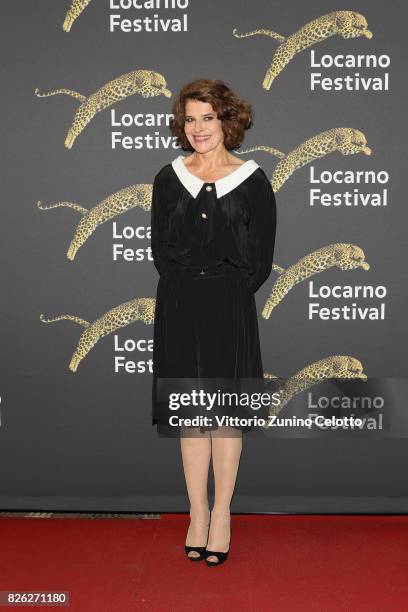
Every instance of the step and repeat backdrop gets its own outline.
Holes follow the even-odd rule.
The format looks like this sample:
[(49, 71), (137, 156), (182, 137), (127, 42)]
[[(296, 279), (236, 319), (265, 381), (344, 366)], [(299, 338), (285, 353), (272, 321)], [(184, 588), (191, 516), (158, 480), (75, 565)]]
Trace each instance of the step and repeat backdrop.
[(233, 508), (241, 512), (405, 512), (408, 508), (408, 486), (405, 467), (408, 459), (407, 352), (407, 213), (406, 194), (407, 7), (398, 1), (360, 0), (345, 7), (336, 1), (260, 0), (3, 0), (0, 11), (3, 47), (1, 114), (2, 177), (1, 234), (1, 345), (0, 432), (1, 478), (0, 505), (1, 509), (127, 511), (185, 511), (188, 507), (178, 439), (160, 438), (151, 423), (153, 321), (158, 278), (150, 249), (150, 214), (153, 178), (161, 167), (187, 151), (177, 148), (169, 128), (173, 101), (182, 85), (198, 77), (221, 79), (254, 107), (254, 124), (235, 156), (256, 160), (270, 178), (276, 196), (278, 221), (273, 271), (256, 295), (265, 380), (281, 392), (281, 404), (270, 409), (270, 425), (262, 435), (246, 435)]

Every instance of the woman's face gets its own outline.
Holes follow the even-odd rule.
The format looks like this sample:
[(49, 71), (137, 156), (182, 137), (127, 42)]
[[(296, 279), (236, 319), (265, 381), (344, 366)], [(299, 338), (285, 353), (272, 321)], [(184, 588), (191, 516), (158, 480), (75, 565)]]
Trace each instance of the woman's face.
[(222, 128), (222, 121), (217, 118), (217, 114), (213, 109), (210, 103), (193, 100), (187, 100), (185, 106), (185, 133), (188, 140), (192, 147), (199, 153), (203, 153), (212, 150), (224, 141), (224, 134)]

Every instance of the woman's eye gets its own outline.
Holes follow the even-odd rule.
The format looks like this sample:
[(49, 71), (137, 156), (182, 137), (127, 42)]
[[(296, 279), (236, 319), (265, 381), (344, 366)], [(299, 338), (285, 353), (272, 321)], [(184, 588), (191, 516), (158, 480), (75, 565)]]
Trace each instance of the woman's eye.
[[(213, 120), (214, 117), (210, 116), (204, 118), (207, 120), (211, 120), (209, 121)], [(193, 121), (192, 118), (186, 118), (185, 120), (186, 122), (190, 122)]]

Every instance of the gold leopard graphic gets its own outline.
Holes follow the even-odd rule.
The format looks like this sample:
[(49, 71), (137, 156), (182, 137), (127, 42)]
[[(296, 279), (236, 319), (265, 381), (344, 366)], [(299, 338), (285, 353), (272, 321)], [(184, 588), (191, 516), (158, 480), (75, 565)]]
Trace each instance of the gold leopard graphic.
[(287, 37), (268, 29), (258, 29), (240, 35), (235, 27), (232, 34), (239, 38), (255, 35), (265, 35), (275, 39), (281, 43), (275, 52), (270, 66), (267, 71), (262, 84), (264, 89), (269, 90), (274, 80), (297, 53), (302, 51), (333, 36), (338, 35), (345, 39), (361, 37), (372, 38), (373, 34), (368, 28), (367, 19), (362, 15), (354, 11), (334, 11), (317, 18), (307, 23), (293, 34)]
[(72, 372), (76, 372), (80, 363), (87, 355), (99, 340), (105, 336), (132, 323), (138, 321), (142, 321), (147, 325), (153, 324), (155, 308), (155, 298), (135, 298), (112, 308), (102, 316), (91, 323), (83, 319), (73, 315), (62, 315), (50, 318), (42, 314), (40, 316), (40, 320), (45, 323), (50, 323), (62, 320), (71, 320), (85, 328), (81, 335), (74, 353), (69, 364), (69, 368)]
[(273, 173), (271, 184), (274, 191), (277, 192), (296, 170), (317, 159), (325, 156), (331, 153), (339, 152), (343, 155), (353, 155), (359, 153), (363, 153), (366, 155), (371, 155), (372, 151), (367, 145), (367, 140), (364, 134), (355, 128), (337, 127), (320, 133), (310, 138), (286, 154), (274, 148), (266, 146), (256, 146), (236, 153), (243, 154), (255, 151), (265, 151), (281, 159), (280, 160)]
[(269, 415), (277, 415), (282, 409), (294, 396), (311, 387), (333, 378), (349, 380), (356, 379), (367, 380), (367, 375), (364, 373), (362, 363), (357, 359), (348, 355), (333, 355), (320, 360), (308, 365), (293, 375), (286, 379), (279, 378), (271, 374), (264, 373), (264, 379), (273, 379), (277, 382), (279, 397), (279, 405), (270, 404)]
[(45, 206), (39, 200), (36, 205), (42, 210), (48, 210), (60, 207), (67, 207), (79, 212), (82, 216), (76, 229), (67, 252), (67, 258), (73, 261), (79, 249), (93, 233), (98, 226), (122, 214), (135, 207), (139, 207), (146, 211), (150, 211), (152, 196), (152, 184), (137, 184), (123, 188), (107, 197), (94, 207), (90, 209), (86, 209), (78, 204), (64, 201)]
[(315, 274), (325, 271), (332, 267), (336, 267), (342, 270), (352, 270), (360, 268), (366, 271), (370, 269), (369, 265), (365, 260), (365, 256), (363, 250), (359, 247), (353, 244), (347, 243), (335, 243), (320, 248), (302, 258), (286, 270), (274, 264), (272, 266), (280, 275), (274, 284), (270, 295), (267, 299), (261, 316), (268, 320), (272, 311), (295, 285), (301, 282)]
[(45, 93), (40, 93), (37, 87), (34, 93), (39, 97), (45, 97), (60, 94), (66, 94), (78, 99), (81, 103), (75, 114), (73, 122), (69, 130), (65, 140), (65, 147), (70, 149), (79, 135), (97, 113), (111, 106), (117, 102), (133, 95), (138, 94), (145, 98), (153, 97), (163, 95), (170, 98), (172, 94), (166, 87), (166, 82), (163, 76), (156, 72), (148, 70), (135, 70), (120, 76), (110, 81), (104, 85), (94, 93), (87, 97), (77, 92), (67, 89), (58, 89)]
[(73, 23), (79, 16), (88, 5), (90, 4), (91, 0), (72, 0), (70, 7), (66, 15), (62, 26), (64, 31), (69, 32), (71, 29)]

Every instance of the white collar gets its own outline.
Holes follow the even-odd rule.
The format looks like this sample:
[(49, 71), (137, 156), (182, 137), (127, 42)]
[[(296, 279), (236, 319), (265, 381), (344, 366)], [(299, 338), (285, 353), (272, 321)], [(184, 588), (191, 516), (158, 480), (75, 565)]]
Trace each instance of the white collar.
[[(252, 159), (245, 162), (234, 171), (228, 175), (214, 182), (217, 196), (219, 198), (229, 192), (240, 184), (256, 170), (260, 166)], [(205, 182), (188, 170), (183, 161), (184, 155), (180, 155), (170, 163), (176, 174), (183, 185), (195, 199)]]

